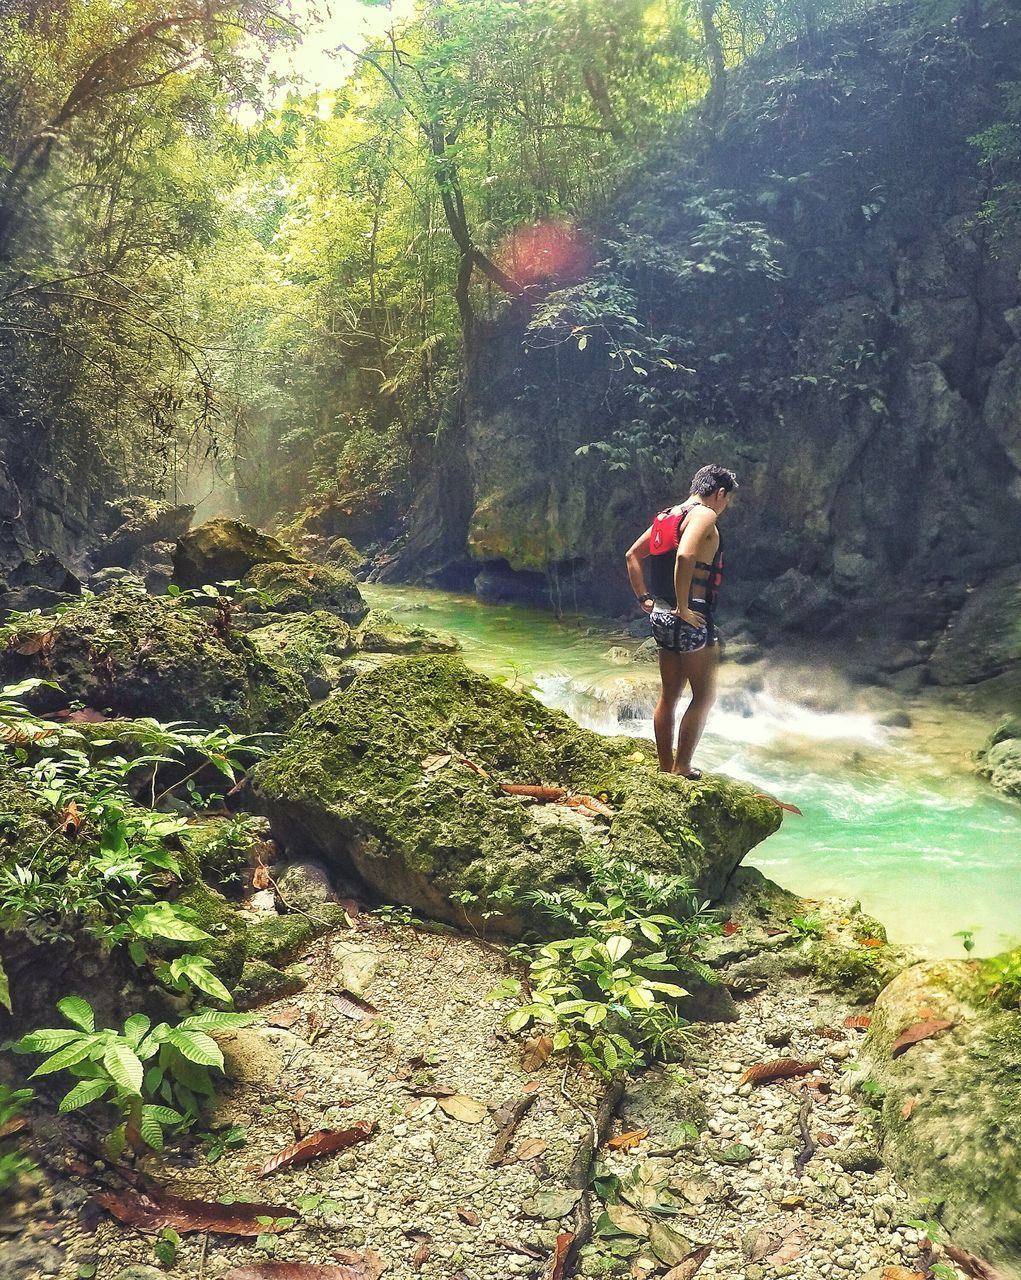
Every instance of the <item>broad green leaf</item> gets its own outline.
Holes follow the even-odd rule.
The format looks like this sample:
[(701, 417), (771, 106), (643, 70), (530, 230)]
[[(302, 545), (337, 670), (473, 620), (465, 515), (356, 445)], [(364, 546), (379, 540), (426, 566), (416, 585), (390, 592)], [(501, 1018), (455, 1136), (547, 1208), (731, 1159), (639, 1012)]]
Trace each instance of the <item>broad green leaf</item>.
[(186, 1030), (179, 1028), (171, 1028), (167, 1036), (167, 1041), (172, 1045), (186, 1058), (197, 1065), (222, 1068), (224, 1059), (218, 1045), (202, 1031)]
[(103, 1056), (103, 1065), (117, 1084), (125, 1091), (135, 1095), (141, 1094), (144, 1073), (142, 1063), (128, 1045), (121, 1043), (111, 1046)]
[(77, 1109), (101, 1098), (109, 1089), (109, 1082), (103, 1078), (99, 1080), (85, 1080), (80, 1082), (64, 1096), (59, 1105), (59, 1112), (66, 1112)]
[(147, 1104), (142, 1107), (143, 1115), (149, 1113), (161, 1124), (176, 1124), (182, 1122), (184, 1118), (180, 1112), (168, 1106), (163, 1106), (155, 1104)]
[(182, 977), (197, 989), (214, 998), (222, 1000), (226, 1003), (232, 1003), (232, 995), (211, 969), (210, 962), (201, 956), (186, 955), (174, 961), (170, 967), (171, 978), (176, 984)]
[(251, 1025), (257, 1020), (254, 1015), (227, 1011), (207, 1010), (203, 1010), (181, 1021), (176, 1029), (185, 1031), (200, 1030), (205, 1031), (237, 1028)]
[(1, 960), (0, 961), (0, 1003), (10, 1014), (12, 1011), (9, 984), (9, 980)]
[(138, 1046), (150, 1027), (150, 1020), (145, 1014), (135, 1014), (128, 1017), (124, 1024), (124, 1036), (137, 1051)]
[(95, 1031), (95, 1022), (94, 1013), (87, 1001), (78, 996), (69, 996), (57, 1001), (57, 1007), (67, 1020), (84, 1031), (91, 1032)]
[(23, 1053), (30, 1052), (51, 1052), (79, 1038), (80, 1032), (68, 1029), (41, 1029), (27, 1034), (12, 1046), (15, 1052)]
[(45, 1061), (32, 1073), (32, 1077), (50, 1074), (67, 1068), (89, 1057), (93, 1046), (93, 1039), (85, 1037), (81, 1037), (60, 1050)]
[(607, 939), (605, 946), (614, 964), (619, 961), (632, 949), (633, 945), (632, 941), (628, 938), (620, 934), (616, 934)]
[(148, 1146), (155, 1150), (162, 1150), (164, 1146), (164, 1138), (162, 1128), (158, 1120), (152, 1113), (152, 1108), (143, 1107), (139, 1125), (139, 1130), (143, 1140)]

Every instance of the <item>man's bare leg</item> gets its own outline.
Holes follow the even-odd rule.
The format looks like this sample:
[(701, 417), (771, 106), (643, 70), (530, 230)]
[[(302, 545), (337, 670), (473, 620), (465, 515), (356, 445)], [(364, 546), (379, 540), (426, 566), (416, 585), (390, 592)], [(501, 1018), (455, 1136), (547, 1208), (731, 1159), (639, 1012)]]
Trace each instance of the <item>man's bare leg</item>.
[(670, 773), (674, 763), (674, 727), (676, 708), (687, 678), (682, 669), (682, 659), (689, 656), (661, 649), (659, 653), (659, 665), (661, 680), (661, 692), (653, 716), (654, 731), (660, 771)]
[(691, 700), (682, 717), (678, 733), (677, 750), (671, 769), (674, 774), (685, 775), (692, 773), (692, 759), (716, 696), (716, 678), (719, 661), (719, 645), (714, 645), (695, 652), (676, 655), (681, 661), (682, 676), (691, 686)]

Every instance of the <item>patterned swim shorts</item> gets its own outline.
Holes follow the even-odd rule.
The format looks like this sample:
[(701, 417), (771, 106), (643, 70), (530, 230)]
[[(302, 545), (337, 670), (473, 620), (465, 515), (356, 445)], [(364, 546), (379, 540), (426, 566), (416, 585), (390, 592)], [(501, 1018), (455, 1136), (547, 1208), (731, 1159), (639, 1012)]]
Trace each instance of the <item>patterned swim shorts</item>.
[(669, 608), (653, 607), (650, 617), (652, 635), (659, 648), (674, 652), (694, 652), (719, 643), (719, 632), (715, 625), (707, 620), (701, 627), (695, 627), (674, 615)]

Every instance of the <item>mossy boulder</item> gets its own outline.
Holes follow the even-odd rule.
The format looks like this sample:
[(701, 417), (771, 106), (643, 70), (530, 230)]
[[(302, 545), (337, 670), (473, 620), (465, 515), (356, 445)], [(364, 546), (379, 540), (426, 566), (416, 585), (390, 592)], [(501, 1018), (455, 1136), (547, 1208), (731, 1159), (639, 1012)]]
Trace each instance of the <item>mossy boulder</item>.
[(322, 699), (342, 682), (343, 659), (357, 650), (357, 642), (350, 626), (340, 618), (323, 610), (283, 615), (272, 622), (249, 632), (249, 640), (266, 658), (284, 665), (302, 679), (312, 699)]
[(171, 543), (186, 535), (194, 512), (192, 505), (176, 505), (149, 498), (134, 498), (112, 505), (109, 530), (92, 552), (91, 559), (95, 568), (119, 566), (125, 568), (134, 567), (137, 555), (144, 549), (160, 543)]
[(982, 776), (987, 777), (995, 788), (1010, 796), (1021, 798), (1021, 719), (1017, 716), (1007, 716), (1001, 720), (977, 755), (976, 771)]
[(335, 564), (352, 572), (366, 562), (366, 557), (348, 538), (340, 537), (331, 541), (323, 558), (329, 563)]
[(343, 568), (306, 562), (272, 562), (257, 564), (244, 575), (244, 585), (264, 592), (270, 599), (269, 609), (285, 614), (326, 610), (352, 625), (360, 623), (369, 612), (354, 577)]
[(372, 609), (355, 633), (358, 650), (369, 653), (424, 654), (455, 653), (461, 648), (460, 643), (456, 637), (447, 632), (431, 630), (416, 624), (406, 626), (398, 623), (388, 611)]
[[(937, 961), (914, 966), (897, 977), (879, 996), (860, 1058), (869, 1070), (859, 1074), (879, 1088), (884, 1160), (915, 1195), (928, 1198), (933, 1216), (938, 1216), (956, 1243), (988, 1260), (1009, 1276), (1021, 1277), (1021, 1163), (1017, 1158), (1017, 1136), (1021, 1123), (1021, 1013), (1001, 1006), (993, 999), (983, 961)], [(950, 1021), (951, 1028), (917, 1043), (896, 1057), (891, 1056), (894, 1040), (909, 1027), (925, 1020)], [(913, 1099), (906, 1118), (903, 1104)]]
[(264, 563), (295, 563), (300, 561), (300, 556), (275, 537), (265, 533), (242, 521), (230, 519), (213, 519), (192, 529), (178, 539), (173, 553), (174, 583), (185, 590), (223, 581), (232, 581), (242, 579), (254, 565)]
[(46, 713), (65, 708), (74, 700), (119, 716), (191, 721), (208, 726), (224, 724), (239, 732), (278, 731), (288, 727), (309, 704), (309, 697), (298, 676), (261, 654), (244, 636), (235, 635), (226, 644), (206, 618), (172, 600), (121, 590), (73, 603), (58, 617), (38, 617), (8, 636), (8, 645), (0, 655), (0, 678), (9, 681), (38, 676), (60, 687), (38, 687), (25, 700), (34, 710)]
[[(605, 738), (576, 726), (568, 717), (470, 671), (455, 657), (397, 658), (363, 674), (300, 719), (279, 751), (255, 769), (255, 803), (269, 816), (279, 842), (356, 874), (379, 895), (455, 924), (484, 911), (496, 912), (489, 926), (510, 935), (520, 930), (529, 914), (515, 899), (528, 889), (588, 884), (593, 866), (612, 857), (627, 858), (650, 870), (684, 875), (701, 898), (716, 898), (745, 853), (780, 825), (780, 809), (745, 786), (716, 776), (694, 783), (658, 773), (650, 753), (631, 740)], [(531, 804), (501, 791), (500, 782), (557, 786), (588, 795), (605, 794), (613, 817), (592, 819), (563, 806)]]

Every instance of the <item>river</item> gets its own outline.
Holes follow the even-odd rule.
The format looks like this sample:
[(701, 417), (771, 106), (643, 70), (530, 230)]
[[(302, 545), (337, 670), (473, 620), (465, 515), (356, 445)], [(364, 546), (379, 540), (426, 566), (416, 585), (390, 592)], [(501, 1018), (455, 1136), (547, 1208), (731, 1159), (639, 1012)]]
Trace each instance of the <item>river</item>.
[[(1021, 805), (1000, 797), (969, 772), (968, 754), (981, 740), (983, 726), (963, 714), (928, 700), (909, 706), (911, 727), (891, 727), (857, 698), (843, 711), (810, 695), (803, 671), (760, 675), (724, 662), (720, 697), (697, 757), (701, 766), (747, 781), (802, 810), (802, 816), (786, 815), (782, 830), (752, 852), (746, 860), (790, 890), (811, 898), (842, 896), (856, 899), (885, 923), (891, 940), (912, 944), (931, 956), (964, 955), (960, 931), (973, 931), (977, 954), (990, 954), (1021, 941), (1018, 887), (1021, 882)], [(515, 605), (485, 605), (473, 597), (420, 588), (368, 586), (362, 590), (373, 607), (388, 609), (397, 620), (452, 632), (461, 640), (465, 661), (486, 675), (530, 689), (538, 698), (598, 732), (652, 738), (651, 713), (656, 687), (656, 667), (626, 660), (639, 642), (620, 640), (607, 624), (591, 619), (556, 620), (551, 614)]]

